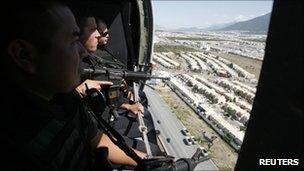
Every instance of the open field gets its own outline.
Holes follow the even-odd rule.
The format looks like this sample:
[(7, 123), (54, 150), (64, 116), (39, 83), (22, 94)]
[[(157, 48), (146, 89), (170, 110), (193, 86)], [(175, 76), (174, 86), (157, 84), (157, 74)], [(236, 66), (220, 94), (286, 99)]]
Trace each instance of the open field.
[(253, 59), (245, 57), (243, 57), (238, 55), (223, 53), (218, 53), (220, 54), (215, 54), (226, 59), (238, 65), (250, 73), (254, 74), (258, 81), (260, 73), (262, 65), (262, 61), (260, 60)]

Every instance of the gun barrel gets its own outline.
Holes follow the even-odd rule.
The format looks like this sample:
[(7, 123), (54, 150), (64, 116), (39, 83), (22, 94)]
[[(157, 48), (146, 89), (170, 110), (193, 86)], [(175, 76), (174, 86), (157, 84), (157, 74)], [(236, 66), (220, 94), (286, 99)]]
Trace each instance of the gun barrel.
[(170, 77), (166, 77), (154, 76), (150, 76), (150, 79), (159, 79), (166, 80), (170, 80)]
[(129, 80), (140, 80), (145, 79), (143, 80), (149, 79), (149, 76), (151, 75), (142, 72), (126, 71), (124, 71), (124, 79)]
[(83, 69), (83, 74), (88, 75), (88, 74), (93, 75), (105, 74), (108, 72), (105, 70), (97, 70), (86, 68), (87, 69)]
[(158, 79), (162, 79), (166, 80), (170, 79), (169, 77), (165, 77), (153, 76), (149, 74), (147, 74), (143, 72), (138, 72), (126, 70), (116, 69), (101, 69), (103, 70), (97, 69), (83, 69), (83, 74), (86, 75), (100, 75), (104, 74), (110, 76), (110, 77), (113, 75), (118, 76), (125, 79), (126, 80), (131, 80), (136, 81), (141, 80)]
[(143, 80), (158, 79), (164, 79), (168, 80), (170, 78), (168, 77), (163, 77), (155, 76), (148, 74), (147, 74), (143, 72), (127, 71), (125, 71), (124, 79), (125, 78), (127, 80)]

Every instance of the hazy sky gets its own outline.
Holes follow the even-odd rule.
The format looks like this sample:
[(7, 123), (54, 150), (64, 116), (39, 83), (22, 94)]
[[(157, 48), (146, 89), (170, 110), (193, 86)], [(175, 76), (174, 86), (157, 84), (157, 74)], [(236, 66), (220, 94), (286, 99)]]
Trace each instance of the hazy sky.
[(249, 19), (271, 12), (272, 8), (273, 2), (272, 0), (263, 0), (265, 1), (257, 0), (245, 1), (241, 0), (233, 1), (210, 1), (203, 0), (191, 1), (184, 0), (176, 1), (152, 0), (153, 5), (155, 24), (171, 29), (182, 27), (200, 27), (198, 28), (206, 27), (213, 24), (226, 23), (234, 21), (240, 21)]

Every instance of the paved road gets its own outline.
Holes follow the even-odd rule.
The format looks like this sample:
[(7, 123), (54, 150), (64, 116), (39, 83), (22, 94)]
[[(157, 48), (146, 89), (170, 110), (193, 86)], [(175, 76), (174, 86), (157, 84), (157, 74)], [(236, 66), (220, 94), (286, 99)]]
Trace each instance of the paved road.
[[(160, 130), (160, 137), (164, 143), (164, 145), (169, 155), (173, 156), (177, 158), (190, 158), (195, 152), (198, 147), (197, 145), (191, 145), (189, 146), (184, 144), (183, 139), (186, 137), (180, 132), (184, 126), (182, 124), (171, 110), (164, 100), (160, 97), (158, 93), (147, 86), (146, 85), (144, 90), (148, 98), (149, 104), (149, 109), (153, 117), (154, 122), (156, 129)], [(211, 159), (206, 161), (199, 164), (194, 170), (219, 170), (215, 165)], [(167, 137), (171, 139), (169, 144), (166, 140)], [(157, 122), (159, 119), (160, 123)]]

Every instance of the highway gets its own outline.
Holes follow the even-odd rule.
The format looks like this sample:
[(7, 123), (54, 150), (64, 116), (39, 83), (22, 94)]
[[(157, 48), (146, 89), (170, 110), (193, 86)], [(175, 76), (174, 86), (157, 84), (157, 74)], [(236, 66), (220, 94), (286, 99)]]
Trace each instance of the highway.
[[(199, 145), (187, 145), (182, 141), (185, 137), (181, 132), (182, 128), (184, 127), (170, 108), (167, 104), (159, 95), (156, 91), (152, 89), (147, 86), (146, 85), (144, 90), (147, 96), (149, 104), (149, 111), (151, 112), (155, 126), (160, 132), (160, 137), (163, 143), (168, 154), (175, 157), (176, 159), (181, 158), (190, 158), (195, 152)], [(195, 170), (219, 170), (215, 165), (211, 159), (198, 164)], [(165, 141), (168, 138), (170, 138), (170, 142)]]

